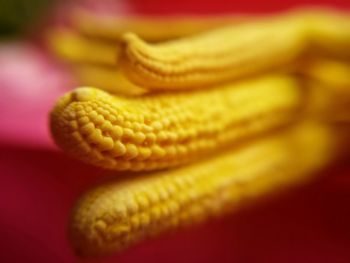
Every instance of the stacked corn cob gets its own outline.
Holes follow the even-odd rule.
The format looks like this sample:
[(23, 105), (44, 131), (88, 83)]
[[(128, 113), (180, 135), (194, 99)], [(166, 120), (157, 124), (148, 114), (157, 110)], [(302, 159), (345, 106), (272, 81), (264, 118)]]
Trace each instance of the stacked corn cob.
[[(121, 250), (136, 242), (172, 229), (199, 222), (235, 209), (261, 196), (309, 179), (316, 171), (342, 155), (347, 133), (340, 129), (350, 121), (350, 67), (346, 59), (350, 54), (350, 20), (347, 15), (323, 11), (315, 12), (299, 11), (269, 18), (229, 18), (204, 20), (191, 18), (181, 22), (171, 19), (169, 28), (159, 24), (159, 30), (153, 29), (158, 23), (150, 20), (144, 23), (133, 21), (123, 24), (115, 19), (100, 19), (85, 13), (74, 14), (73, 26), (76, 32), (54, 31), (50, 33), (48, 43), (57, 54), (69, 62), (83, 85), (95, 84), (96, 88), (88, 87), (77, 88), (59, 99), (51, 114), (51, 130), (56, 143), (69, 154), (81, 160), (105, 169), (131, 171), (129, 179), (109, 183), (95, 188), (82, 197), (73, 211), (70, 228), (72, 242), (77, 252), (83, 255), (101, 255)], [(151, 42), (147, 43), (137, 34)]]

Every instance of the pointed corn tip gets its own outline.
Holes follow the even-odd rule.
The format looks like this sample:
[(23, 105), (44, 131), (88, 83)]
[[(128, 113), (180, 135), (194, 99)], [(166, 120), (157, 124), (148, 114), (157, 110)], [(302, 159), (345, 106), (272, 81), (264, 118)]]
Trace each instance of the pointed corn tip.
[(95, 98), (96, 94), (93, 88), (87, 87), (82, 87), (75, 89), (72, 93), (72, 100), (79, 101), (88, 101)]
[(58, 111), (63, 109), (69, 105), (71, 103), (75, 101), (87, 101), (93, 99), (96, 95), (95, 88), (89, 87), (81, 87), (69, 92), (68, 92), (58, 99), (54, 108), (53, 111)]

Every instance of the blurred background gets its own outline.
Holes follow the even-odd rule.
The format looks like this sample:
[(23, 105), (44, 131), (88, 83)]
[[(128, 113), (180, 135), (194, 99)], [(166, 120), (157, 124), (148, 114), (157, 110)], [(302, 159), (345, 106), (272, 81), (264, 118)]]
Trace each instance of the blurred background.
[[(283, 1), (271, 0), (260, 1), (256, 0), (235, 1), (187, 0), (166, 1), (158, 0), (81, 0), (77, 1), (59, 0), (0, 0), (0, 209), (0, 262), (52, 262), (69, 263), (82, 261), (74, 256), (66, 236), (66, 227), (72, 205), (81, 192), (97, 181), (102, 171), (68, 158), (54, 146), (48, 131), (47, 116), (56, 98), (76, 86), (77, 82), (67, 65), (53, 56), (47, 48), (44, 35), (57, 25), (69, 26), (68, 18), (72, 11), (78, 9), (102, 15), (117, 17), (134, 16), (164, 16), (184, 14), (198, 15), (243, 14), (263, 14), (279, 12), (302, 7), (325, 7), (350, 12), (350, 0), (287, 0)], [(121, 255), (99, 260), (93, 262), (189, 262), (345, 262), (350, 262), (350, 210), (348, 206), (350, 199), (350, 164), (342, 163), (323, 172), (319, 181), (282, 197), (278, 200), (272, 200), (234, 215), (206, 225), (150, 241), (132, 248)]]

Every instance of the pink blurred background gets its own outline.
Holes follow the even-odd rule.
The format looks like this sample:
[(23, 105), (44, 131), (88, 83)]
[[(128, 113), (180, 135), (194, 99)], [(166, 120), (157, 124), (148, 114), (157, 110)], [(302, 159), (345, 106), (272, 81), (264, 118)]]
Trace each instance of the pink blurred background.
[[(82, 261), (74, 256), (66, 236), (66, 228), (71, 207), (81, 192), (100, 180), (101, 170), (89, 166), (67, 157), (55, 147), (49, 135), (47, 120), (48, 113), (55, 99), (66, 91), (74, 87), (75, 83), (61, 64), (52, 58), (32, 39), (4, 41), (0, 46), (0, 113), (0, 179), (0, 262), (52, 262), (69, 263)], [(350, 199), (350, 163), (344, 162), (324, 171), (317, 182), (223, 219), (195, 228), (176, 233), (138, 245), (119, 255), (91, 262), (237, 262), (241, 263), (260, 262), (350, 262), (350, 210), (348, 206)], [(280, 11), (307, 5), (320, 5), (350, 11), (350, 0), (329, 1), (323, 0), (304, 1), (248, 0), (239, 2), (235, 1), (184, 0), (170, 1), (153, 0), (107, 1), (91, 1), (78, 1), (87, 8), (112, 11), (120, 13), (156, 14), (193, 13), (197, 14), (220, 13), (263, 13)]]

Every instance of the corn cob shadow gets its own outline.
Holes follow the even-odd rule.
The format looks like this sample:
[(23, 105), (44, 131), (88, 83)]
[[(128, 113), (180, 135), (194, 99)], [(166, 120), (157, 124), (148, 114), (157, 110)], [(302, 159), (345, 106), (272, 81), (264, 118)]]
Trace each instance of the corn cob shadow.
[(306, 111), (309, 116), (315, 119), (336, 123), (349, 123), (350, 119), (350, 112), (349, 108), (350, 102), (350, 63), (333, 59), (319, 58), (317, 59), (313, 59), (309, 61), (299, 69), (301, 72), (301, 83), (304, 83), (305, 89), (308, 89), (308, 103)]
[(307, 20), (307, 27), (309, 38), (309, 44), (314, 53), (321, 55), (324, 55), (340, 59), (350, 59), (350, 17), (348, 12), (343, 12), (327, 10), (318, 10), (317, 12), (307, 11), (301, 14), (306, 17), (303, 19)]
[(227, 212), (231, 212), (252, 201), (259, 199), (259, 197), (291, 185), (302, 183), (312, 178), (313, 173), (336, 158), (338, 142), (333, 129), (325, 126), (307, 123), (298, 125), (267, 137), (249, 143), (240, 148), (226, 152), (209, 160), (167, 171), (148, 174), (137, 178), (115, 183), (111, 182), (93, 189), (85, 194), (80, 200), (73, 211), (70, 227), (70, 237), (76, 252), (82, 256), (100, 256), (123, 250), (133, 244), (173, 229), (200, 223), (212, 217), (221, 216)]
[(225, 146), (287, 124), (295, 120), (304, 106), (302, 91), (298, 88), (298, 83), (294, 78), (284, 75), (272, 75), (236, 84), (230, 84), (217, 88), (200, 91), (152, 94), (144, 96), (133, 97), (113, 96), (100, 90), (92, 88), (79, 88), (67, 94), (59, 100), (51, 114), (51, 126), (52, 134), (56, 142), (64, 151), (81, 160), (107, 169), (118, 170), (153, 170), (176, 166), (190, 162), (200, 157)]

